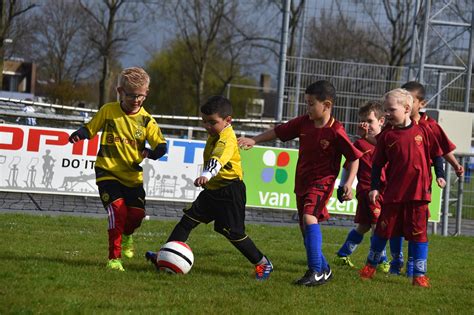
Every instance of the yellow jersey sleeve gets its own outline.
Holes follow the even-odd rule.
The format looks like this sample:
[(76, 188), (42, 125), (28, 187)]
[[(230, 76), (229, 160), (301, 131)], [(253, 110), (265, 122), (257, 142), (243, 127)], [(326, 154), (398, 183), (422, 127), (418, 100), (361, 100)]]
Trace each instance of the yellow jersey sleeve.
[(222, 166), (216, 176), (212, 177), (204, 188), (213, 190), (227, 186), (234, 181), (243, 179), (243, 174), (241, 164), (241, 159), (236, 137), (231, 125), (223, 130), (218, 136), (208, 138), (204, 152), (204, 162), (206, 166), (210, 159), (216, 159)]

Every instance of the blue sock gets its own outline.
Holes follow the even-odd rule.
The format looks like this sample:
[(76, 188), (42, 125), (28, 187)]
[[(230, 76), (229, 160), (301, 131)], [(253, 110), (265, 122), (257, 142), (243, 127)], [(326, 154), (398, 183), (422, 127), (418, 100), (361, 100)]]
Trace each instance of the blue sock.
[(399, 236), (395, 237), (392, 237), (389, 242), (390, 242), (390, 249), (392, 258), (391, 265), (391, 266), (395, 267), (399, 269), (404, 266), (403, 265), (403, 252), (402, 248), (403, 244), (403, 237)]
[(367, 263), (375, 267), (380, 261), (382, 256), (382, 252), (384, 251), (386, 245), (387, 239), (384, 239), (374, 234), (371, 238), (371, 244), (368, 257), (367, 259)]
[(409, 240), (408, 247), (408, 256), (406, 266), (406, 276), (409, 277), (413, 277), (414, 267), (414, 242), (410, 241)]
[(327, 261), (323, 253), (321, 251), (321, 265), (322, 271), (325, 271), (329, 269)]
[(322, 236), (319, 224), (311, 224), (306, 226), (305, 231), (305, 243), (307, 256), (307, 260), (308, 268), (313, 271), (320, 272), (322, 271), (322, 265), (321, 267), (322, 259), (321, 260), (322, 253), (321, 249), (322, 245)]
[(428, 246), (428, 242), (413, 242), (413, 258), (414, 260), (413, 277), (422, 276), (427, 272), (427, 268)]
[(359, 234), (355, 229), (352, 229), (347, 236), (345, 242), (336, 254), (341, 257), (346, 257), (351, 255), (362, 241), (364, 236), (363, 234)]

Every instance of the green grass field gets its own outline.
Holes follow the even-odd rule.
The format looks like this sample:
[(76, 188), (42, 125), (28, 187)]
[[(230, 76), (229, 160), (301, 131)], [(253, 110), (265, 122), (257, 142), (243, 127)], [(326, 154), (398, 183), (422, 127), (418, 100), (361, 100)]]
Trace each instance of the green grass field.
[[(474, 310), (474, 238), (431, 236), (428, 269), (432, 289), (414, 288), (406, 277), (385, 276), (379, 272), (372, 281), (361, 281), (356, 270), (333, 266), (334, 279), (322, 287), (295, 287), (291, 282), (300, 277), (306, 269), (303, 245), (296, 225), (291, 227), (277, 227), (265, 225), (248, 225), (246, 229), (257, 245), (272, 259), (275, 269), (269, 281), (259, 282), (253, 279), (253, 268), (240, 253), (223, 238), (212, 230), (212, 226), (199, 226), (191, 235), (189, 243), (195, 253), (195, 264), (189, 275), (181, 276), (159, 273), (142, 257), (145, 250), (156, 249), (165, 241), (176, 222), (145, 221), (135, 236), (137, 256), (125, 262), (126, 273), (105, 270), (107, 255), (107, 219), (64, 216), (55, 217), (6, 214), (0, 214), (0, 314), (111, 313), (208, 314), (255, 314), (278, 313), (305, 314), (343, 314), (352, 313), (375, 314), (435, 314), (472, 314)], [(330, 259), (344, 240), (348, 229), (323, 228), (324, 254)], [(368, 237), (352, 257), (360, 268), (367, 254)]]

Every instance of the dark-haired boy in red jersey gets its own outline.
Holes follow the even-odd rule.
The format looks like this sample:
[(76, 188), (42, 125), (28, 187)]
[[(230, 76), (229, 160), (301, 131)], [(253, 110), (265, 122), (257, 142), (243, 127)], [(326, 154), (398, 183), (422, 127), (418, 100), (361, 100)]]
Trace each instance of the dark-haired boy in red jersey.
[(322, 252), (322, 236), (319, 223), (328, 219), (329, 215), (326, 205), (333, 192), (335, 181), (340, 169), (342, 154), (348, 162), (348, 177), (343, 189), (343, 198), (348, 200), (352, 198), (352, 184), (358, 168), (358, 160), (363, 154), (353, 146), (346, 133), (341, 123), (331, 116), (331, 110), (335, 102), (336, 94), (334, 86), (328, 81), (322, 80), (309, 85), (305, 92), (305, 99), (307, 106), (307, 115), (300, 116), (252, 138), (239, 138), (239, 145), (244, 148), (250, 148), (257, 143), (271, 140), (278, 138), (283, 141), (300, 138), (299, 155), (296, 171), (295, 182), (295, 190), (300, 226), (303, 235), (307, 258), (308, 269), (304, 276), (294, 283), (298, 285), (312, 286), (324, 284), (332, 277), (332, 272)]
[[(349, 232), (345, 241), (338, 251), (333, 261), (337, 265), (344, 265), (353, 268), (355, 267), (350, 257), (362, 241), (367, 232), (374, 229), (381, 210), (381, 201), (374, 204), (370, 203), (368, 196), (370, 189), (370, 183), (372, 164), (375, 146), (366, 140), (366, 136), (375, 136), (380, 133), (385, 122), (383, 107), (380, 101), (368, 101), (359, 108), (358, 114), (360, 123), (358, 132), (361, 137), (354, 142), (354, 146), (364, 154), (359, 160), (359, 167), (357, 173), (357, 177), (358, 181), (356, 189), (357, 207), (356, 214), (354, 220), (356, 227)], [(381, 260), (379, 264), (383, 272), (388, 273), (390, 266), (386, 254), (382, 254)], [(344, 184), (346, 171), (344, 167), (342, 172), (340, 185)]]
[[(413, 98), (413, 107), (411, 113), (411, 119), (422, 125), (426, 125), (432, 132), (439, 144), (443, 154), (443, 156), (446, 160), (453, 168), (458, 177), (462, 176), (464, 172), (463, 166), (459, 164), (453, 153), (456, 147), (449, 139), (445, 132), (437, 122), (423, 112), (419, 112), (426, 106), (425, 94), (426, 94), (424, 86), (420, 83), (415, 81), (410, 81), (401, 86), (403, 88), (410, 92)], [(409, 278), (413, 276), (413, 257), (412, 253), (413, 249), (409, 246), (408, 251), (408, 256), (406, 270), (406, 274)]]
[(373, 204), (379, 199), (381, 169), (386, 165), (386, 186), (384, 194), (383, 208), (377, 223), (374, 235), (372, 239), (366, 266), (360, 270), (360, 276), (367, 279), (372, 278), (375, 273), (376, 267), (387, 240), (394, 236), (403, 235), (409, 242), (413, 249), (414, 265), (414, 271), (413, 286), (429, 287), (429, 280), (425, 275), (427, 268), (428, 241), (427, 236), (427, 225), (429, 213), (428, 204), (431, 199), (431, 161), (434, 162), (438, 185), (444, 188), (445, 182), (441, 156), (442, 152), (438, 143), (428, 128), (415, 122), (410, 119), (411, 109), (413, 105), (413, 98), (408, 91), (401, 89), (396, 89), (387, 93), (384, 98), (384, 106), (387, 121), (392, 126), (378, 137), (373, 163), (371, 183), (371, 190), (369, 194), (369, 198)]

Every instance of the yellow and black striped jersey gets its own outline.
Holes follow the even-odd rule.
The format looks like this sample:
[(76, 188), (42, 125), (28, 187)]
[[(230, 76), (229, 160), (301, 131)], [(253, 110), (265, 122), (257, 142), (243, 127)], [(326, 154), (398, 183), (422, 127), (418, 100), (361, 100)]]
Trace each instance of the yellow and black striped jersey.
[(90, 138), (94, 137), (99, 131), (102, 131), (100, 142), (100, 147), (95, 164), (96, 176), (96, 182), (107, 180), (117, 180), (127, 187), (135, 187), (143, 183), (142, 169), (140, 165), (143, 159), (141, 153), (145, 148), (145, 144), (147, 141), (152, 149), (156, 148), (158, 144), (166, 142), (158, 125), (155, 120), (143, 107), (135, 114), (126, 114), (122, 109), (119, 102), (114, 102), (103, 105), (94, 117), (85, 126), (89, 133)]
[(206, 189), (215, 190), (227, 186), (233, 181), (243, 179), (240, 154), (235, 133), (231, 125), (230, 125), (221, 131), (219, 135), (215, 136), (209, 136), (207, 140), (203, 155), (204, 157), (204, 165), (207, 165), (210, 159), (216, 159), (222, 166), (217, 175), (211, 178), (205, 186)]

